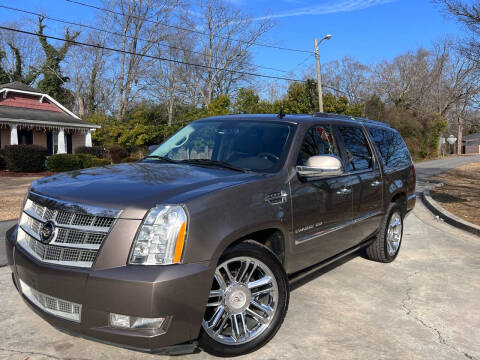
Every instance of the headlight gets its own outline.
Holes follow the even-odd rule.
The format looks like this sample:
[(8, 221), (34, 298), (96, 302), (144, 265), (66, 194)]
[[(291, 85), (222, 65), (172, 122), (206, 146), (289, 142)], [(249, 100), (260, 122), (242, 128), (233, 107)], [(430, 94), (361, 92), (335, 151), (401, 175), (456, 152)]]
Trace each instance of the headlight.
[(184, 243), (186, 234), (187, 220), (187, 215), (183, 207), (176, 205), (158, 205), (148, 212), (142, 223), (136, 236), (135, 242), (130, 257), (129, 264), (150, 265), (166, 265), (180, 262), (182, 257)]

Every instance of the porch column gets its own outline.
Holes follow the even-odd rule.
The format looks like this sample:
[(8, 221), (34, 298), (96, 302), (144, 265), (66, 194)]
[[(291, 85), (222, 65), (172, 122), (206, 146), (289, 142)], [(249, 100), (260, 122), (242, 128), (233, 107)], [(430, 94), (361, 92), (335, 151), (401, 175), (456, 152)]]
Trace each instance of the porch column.
[(88, 147), (92, 147), (92, 141), (91, 134), (91, 130), (87, 130), (89, 131), (85, 134), (85, 146)]
[(18, 125), (15, 124), (11, 125), (10, 138), (10, 145), (18, 145), (18, 139), (17, 126)]
[(60, 129), (58, 132), (58, 149), (57, 153), (59, 154), (63, 154), (66, 153), (66, 148), (65, 139), (64, 130), (65, 129), (61, 128)]

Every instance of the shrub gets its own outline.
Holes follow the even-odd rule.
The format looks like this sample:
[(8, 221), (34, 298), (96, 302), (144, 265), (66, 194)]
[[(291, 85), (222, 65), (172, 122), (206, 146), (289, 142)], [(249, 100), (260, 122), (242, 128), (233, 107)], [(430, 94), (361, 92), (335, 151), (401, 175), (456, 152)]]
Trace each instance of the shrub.
[(76, 155), (70, 154), (56, 154), (49, 157), (46, 165), (48, 170), (54, 172), (61, 172), (68, 171), (77, 170), (82, 168), (82, 162), (80, 158)]
[(0, 156), (0, 170), (4, 169), (6, 168), (6, 164), (4, 156), (1, 153)]
[(109, 165), (111, 164), (110, 160), (106, 159), (94, 158), (92, 164), (93, 167), (104, 166)]
[(94, 166), (94, 159), (96, 159), (96, 157), (90, 154), (80, 153), (81, 154), (76, 154), (81, 163), (81, 168), (89, 168)]
[(111, 157), (113, 163), (116, 164), (120, 163), (122, 159), (126, 158), (128, 156), (128, 152), (123, 147), (114, 145), (116, 146), (109, 147), (110, 158)]
[(97, 158), (105, 158), (107, 155), (107, 151), (103, 148), (99, 146), (85, 147), (87, 146), (82, 146), (75, 149), (75, 154), (88, 154), (93, 156)]
[(4, 156), (7, 169), (16, 172), (39, 172), (43, 170), (45, 162), (47, 150), (46, 148), (36, 145), (7, 145), (4, 150)]
[(129, 163), (138, 161), (140, 159), (133, 157), (127, 157), (123, 159), (122, 158), (121, 163)]

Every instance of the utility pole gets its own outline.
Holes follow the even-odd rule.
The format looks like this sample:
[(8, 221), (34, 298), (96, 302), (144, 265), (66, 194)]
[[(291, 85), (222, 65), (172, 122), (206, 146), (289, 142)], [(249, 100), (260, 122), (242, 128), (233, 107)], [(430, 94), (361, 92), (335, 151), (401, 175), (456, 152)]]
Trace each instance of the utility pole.
[(320, 43), (315, 37), (314, 41), (315, 45), (315, 53), (317, 72), (317, 80), (319, 103), (319, 111), (322, 112), (324, 111), (323, 106), (323, 97), (321, 79), (321, 71), (320, 62), (319, 49), (319, 45), (323, 40), (327, 40), (331, 39), (332, 35), (328, 34), (324, 38), (320, 40)]

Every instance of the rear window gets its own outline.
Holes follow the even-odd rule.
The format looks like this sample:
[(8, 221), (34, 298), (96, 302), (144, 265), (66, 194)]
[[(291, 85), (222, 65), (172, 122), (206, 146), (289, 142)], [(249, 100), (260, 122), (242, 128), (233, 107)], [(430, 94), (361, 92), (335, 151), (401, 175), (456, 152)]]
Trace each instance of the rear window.
[(411, 165), (411, 158), (407, 146), (399, 133), (393, 130), (376, 128), (369, 128), (369, 131), (381, 155), (385, 170), (390, 171), (407, 167)]

